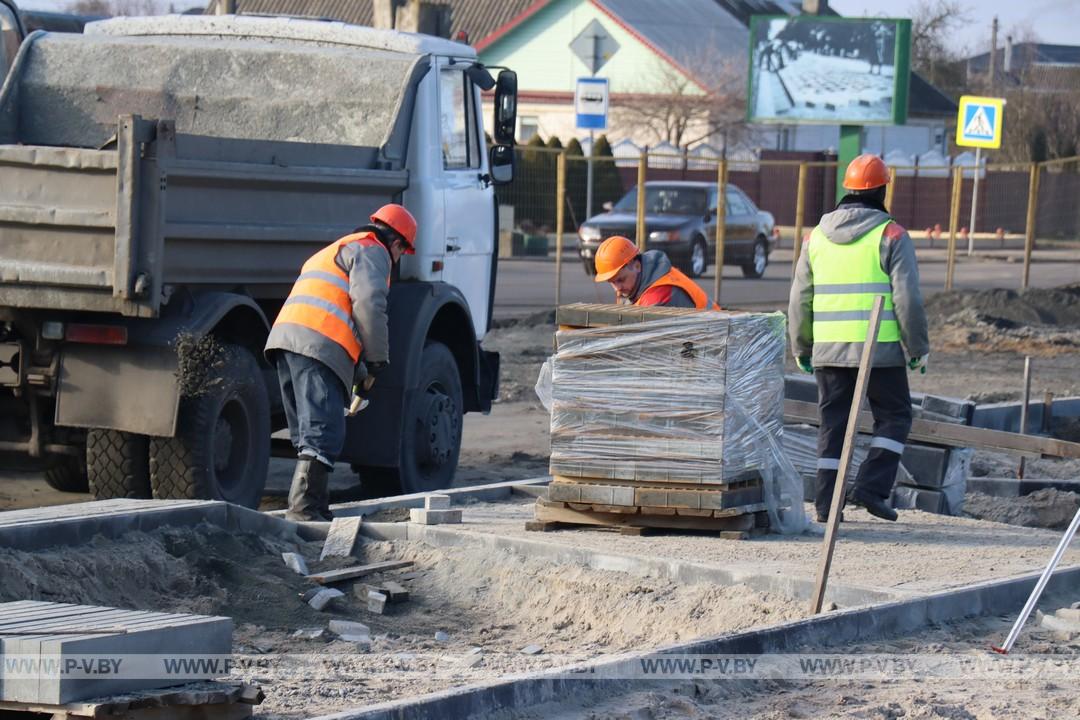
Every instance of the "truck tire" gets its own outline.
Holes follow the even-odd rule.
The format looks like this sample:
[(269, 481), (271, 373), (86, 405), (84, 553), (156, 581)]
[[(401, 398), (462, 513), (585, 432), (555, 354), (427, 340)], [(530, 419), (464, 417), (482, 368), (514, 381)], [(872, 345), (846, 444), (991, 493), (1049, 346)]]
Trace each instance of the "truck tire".
[[(458, 366), (452, 353), (445, 344), (429, 340), (422, 351), (418, 389), (402, 421), (401, 456), (396, 474), (400, 491), (406, 493), (424, 492), (448, 487), (452, 484), (460, 452), (463, 411), (463, 396)], [(385, 494), (394, 488), (390, 478), (392, 471), (371, 476), (376, 488)]]
[(62, 492), (83, 493), (88, 492), (88, 482), (86, 469), (77, 457), (65, 455), (58, 455), (50, 458), (44, 469), (44, 478), (47, 484), (54, 489)]
[(205, 499), (222, 500), (256, 509), (260, 501), (266, 480), (270, 451), (270, 431), (269, 400), (259, 367), (252, 353), (240, 346), (224, 344), (220, 359), (200, 394), (182, 398), (178, 421), (178, 434), (170, 438), (151, 437), (149, 445), (150, 483), (153, 497), (159, 499)]
[(87, 434), (87, 471), (90, 493), (98, 500), (121, 498), (145, 499), (151, 497), (149, 470), (149, 438), (143, 435), (106, 429), (90, 429)]

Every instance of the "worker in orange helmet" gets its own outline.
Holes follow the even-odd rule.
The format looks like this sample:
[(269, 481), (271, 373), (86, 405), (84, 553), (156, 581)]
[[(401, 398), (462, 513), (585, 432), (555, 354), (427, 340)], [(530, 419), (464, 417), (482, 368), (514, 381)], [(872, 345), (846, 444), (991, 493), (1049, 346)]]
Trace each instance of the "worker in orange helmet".
[(598, 248), (595, 259), (596, 272), (595, 281), (609, 283), (615, 291), (617, 300), (622, 303), (643, 306), (659, 306), (718, 310), (719, 306), (710, 301), (706, 293), (690, 278), (672, 265), (666, 254), (657, 250), (650, 250), (642, 253), (632, 241), (622, 236), (614, 236), (605, 240)]
[(884, 297), (883, 313), (867, 387), (867, 395), (875, 426), (870, 449), (846, 497), (881, 519), (895, 521), (898, 516), (888, 501), (913, 420), (907, 370), (925, 371), (929, 352), (928, 330), (914, 246), (907, 231), (894, 221), (884, 204), (889, 173), (885, 163), (876, 155), (864, 154), (854, 159), (845, 170), (843, 186), (847, 192), (834, 210), (824, 215), (803, 244), (789, 298), (788, 329), (798, 368), (816, 376), (820, 418), (815, 502), (818, 522), (828, 521), (847, 423), (872, 308), (877, 296)]
[(330, 520), (328, 476), (345, 443), (345, 407), (361, 405), (349, 399), (370, 391), (376, 376), (387, 368), (389, 360), (388, 296), (392, 268), (403, 254), (414, 254), (417, 223), (412, 214), (399, 204), (386, 204), (370, 216), (370, 222), (327, 246), (308, 259), (276, 319), (265, 348), (267, 359), (276, 366), (291, 441), (298, 454), (286, 517), (295, 521)]

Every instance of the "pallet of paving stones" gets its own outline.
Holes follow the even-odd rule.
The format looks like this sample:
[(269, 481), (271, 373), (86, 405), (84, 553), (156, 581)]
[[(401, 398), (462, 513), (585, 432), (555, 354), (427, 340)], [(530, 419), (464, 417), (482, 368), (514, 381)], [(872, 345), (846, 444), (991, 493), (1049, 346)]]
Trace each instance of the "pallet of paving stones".
[(266, 696), (261, 689), (251, 684), (208, 681), (174, 687), (140, 691), (83, 701), (60, 704), (9, 702), (0, 702), (0, 717), (20, 718), (49, 717), (55, 720), (81, 720), (87, 718), (121, 718), (128, 720), (239, 720), (252, 717), (254, 705), (260, 704)]
[(536, 499), (534, 520), (526, 522), (526, 529), (532, 531), (549, 531), (567, 527), (599, 527), (614, 528), (625, 534), (641, 534), (649, 530), (692, 530), (712, 532), (726, 539), (744, 539), (767, 532), (769, 525), (768, 514), (763, 501), (761, 479), (708, 487), (651, 483), (628, 483), (599, 479), (571, 478), (556, 476), (549, 486), (547, 496)]

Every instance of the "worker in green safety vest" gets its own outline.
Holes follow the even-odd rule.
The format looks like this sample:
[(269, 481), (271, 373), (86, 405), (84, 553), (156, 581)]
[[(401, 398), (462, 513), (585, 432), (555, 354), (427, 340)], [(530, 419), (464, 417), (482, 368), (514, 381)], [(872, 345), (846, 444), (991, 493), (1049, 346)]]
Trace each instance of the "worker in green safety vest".
[(870, 312), (876, 296), (884, 296), (883, 314), (866, 394), (875, 420), (870, 450), (845, 500), (865, 508), (874, 515), (891, 521), (898, 517), (888, 501), (911, 425), (912, 415), (907, 369), (926, 372), (929, 349), (928, 331), (913, 243), (906, 230), (892, 219), (884, 205), (888, 171), (882, 159), (866, 153), (854, 159), (845, 171), (843, 186), (848, 192), (834, 210), (824, 215), (803, 244), (789, 299), (789, 334), (799, 369), (816, 375), (821, 423), (819, 428), (815, 502), (818, 522), (827, 521), (863, 345), (867, 337)]

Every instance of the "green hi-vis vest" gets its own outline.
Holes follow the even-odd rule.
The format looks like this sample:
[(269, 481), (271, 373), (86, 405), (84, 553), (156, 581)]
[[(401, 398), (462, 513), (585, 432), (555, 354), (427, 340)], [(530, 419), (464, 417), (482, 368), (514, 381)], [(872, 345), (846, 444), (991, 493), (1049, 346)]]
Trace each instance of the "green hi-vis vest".
[(886, 221), (848, 245), (830, 242), (818, 226), (812, 231), (808, 247), (808, 256), (814, 283), (812, 332), (814, 343), (861, 343), (867, 340), (870, 313), (876, 296), (883, 295), (885, 299), (878, 337), (879, 343), (900, 341), (900, 333), (894, 309), (890, 277), (881, 269), (880, 246), (884, 230), (891, 221)]

